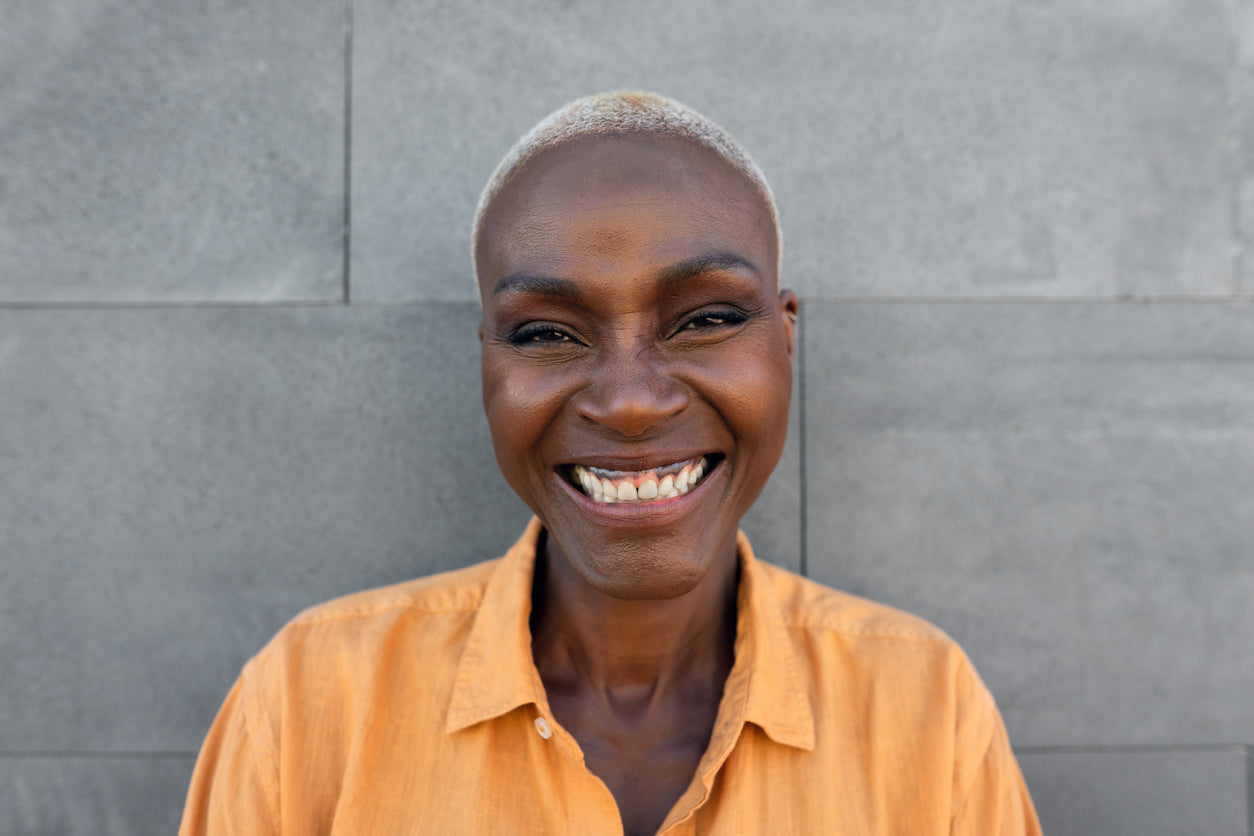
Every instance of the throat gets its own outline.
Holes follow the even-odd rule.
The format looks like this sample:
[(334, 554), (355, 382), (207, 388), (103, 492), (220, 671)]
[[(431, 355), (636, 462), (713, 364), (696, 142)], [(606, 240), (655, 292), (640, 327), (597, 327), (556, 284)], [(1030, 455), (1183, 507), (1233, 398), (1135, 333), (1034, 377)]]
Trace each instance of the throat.
[(546, 534), (534, 570), (530, 620), (533, 658), (544, 683), (576, 688), (586, 695), (596, 695), (606, 707), (619, 706), (633, 712), (695, 688), (720, 692), (733, 661), (736, 633), (738, 565), (733, 552), (718, 562), (697, 587), (677, 598), (654, 600), (623, 600), (600, 593), (582, 582)]
[(621, 600), (602, 595), (581, 584), (563, 555), (555, 554), (546, 536), (538, 555), (532, 593), (532, 652), (554, 720), (580, 744), (586, 767), (606, 784), (618, 806), (625, 833), (655, 833), (691, 784), (709, 745), (727, 680), (734, 663), (739, 571), (733, 547), (697, 588), (678, 598), (658, 600)]
[(670, 698), (658, 698), (657, 693), (641, 700), (620, 695), (609, 700), (559, 686), (551, 688), (545, 683), (554, 718), (579, 743), (587, 769), (603, 781), (616, 801), (625, 834), (655, 834), (671, 810), (695, 780), (699, 766), (708, 749), (721, 702), (721, 692), (682, 695), (673, 693)]
[[(631, 641), (631, 631), (620, 634), (626, 640), (606, 646), (604, 655), (590, 655), (585, 645), (562, 642), (561, 635), (543, 644), (539, 635), (533, 641), (533, 652), (553, 717), (579, 744), (586, 768), (604, 783), (616, 801), (625, 834), (655, 834), (677, 802), (691, 786), (709, 746), (734, 658), (734, 610), (732, 618), (704, 642), (688, 644), (668, 642), (661, 652), (650, 652), (643, 634), (640, 647)], [(696, 645), (717, 648), (700, 654), (692, 651)]]
[(735, 609), (703, 624), (686, 623), (667, 617), (675, 602), (656, 602), (623, 602), (628, 610), (641, 610), (632, 616), (608, 617), (574, 626), (557, 619), (533, 618), (532, 656), (547, 691), (578, 692), (580, 702), (593, 702), (624, 719), (650, 716), (671, 702), (717, 702), (734, 661)]

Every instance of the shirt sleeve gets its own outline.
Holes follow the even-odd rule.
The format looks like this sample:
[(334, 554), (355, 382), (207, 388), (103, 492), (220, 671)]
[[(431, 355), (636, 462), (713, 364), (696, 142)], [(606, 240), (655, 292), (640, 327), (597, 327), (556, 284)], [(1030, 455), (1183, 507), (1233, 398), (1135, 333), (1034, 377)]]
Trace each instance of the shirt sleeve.
[(1002, 721), (994, 706), (990, 706), (988, 743), (982, 757), (970, 772), (970, 782), (963, 796), (957, 800), (951, 831), (952, 836), (1041, 836), (1040, 826), (1025, 783), (1012, 750)]
[(259, 723), (260, 716), (250, 699), (256, 697), (247, 667), (231, 690), (211, 727), (197, 760), (184, 810), (179, 836), (278, 836), (278, 776), (277, 757), (271, 737)]

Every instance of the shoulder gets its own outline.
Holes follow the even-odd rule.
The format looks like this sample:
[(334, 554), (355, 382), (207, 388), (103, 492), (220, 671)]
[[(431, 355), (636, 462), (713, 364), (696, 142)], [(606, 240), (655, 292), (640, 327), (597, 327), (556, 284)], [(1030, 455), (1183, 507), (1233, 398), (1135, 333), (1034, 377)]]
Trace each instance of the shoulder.
[(989, 833), (1014, 832), (1039, 833), (996, 703), (963, 649), (939, 627), (900, 609), (830, 588), (769, 564), (760, 564), (776, 598), (801, 682), (806, 683), (818, 735), (817, 751), (839, 760), (849, 750), (860, 751), (864, 762), (885, 765), (884, 774), (893, 774), (892, 791), (905, 793), (890, 806), (922, 808), (924, 796), (946, 818), (961, 814), (964, 824), (953, 832)]
[(875, 685), (912, 693), (925, 693), (982, 711), (993, 709), (994, 702), (963, 649), (948, 634), (925, 619), (891, 606), (834, 589), (778, 567), (760, 563), (778, 602), (781, 618), (797, 657), (814, 678)]
[(404, 634), (407, 644), (456, 644), (456, 635), (465, 632), (477, 613), (489, 580), (500, 558), (461, 569), (349, 594), (308, 608), (291, 619), (256, 656), (250, 665), (270, 667), (301, 657), (316, 657), (323, 669), (340, 657), (358, 667), (364, 659), (372, 658), (398, 634)]
[(893, 639), (956, 647), (952, 639), (940, 629), (924, 619), (894, 607), (834, 589), (780, 567), (760, 562), (764, 576), (768, 579), (780, 606), (782, 618), (787, 627), (857, 637)]
[(814, 705), (846, 716), (891, 718), (888, 726), (878, 729), (878, 739), (893, 739), (905, 728), (918, 740), (933, 740), (936, 746), (959, 746), (964, 763), (980, 756), (1000, 722), (996, 702), (961, 646), (941, 629), (922, 618), (896, 608), (825, 586), (777, 567), (763, 565), (773, 587), (801, 678), (809, 683)]
[(452, 611), (474, 611), (479, 605), (489, 578), (502, 559), (498, 558), (464, 568), (349, 594), (308, 608), (291, 620), (285, 629), (294, 629), (328, 622), (369, 620), (411, 610), (429, 612)]

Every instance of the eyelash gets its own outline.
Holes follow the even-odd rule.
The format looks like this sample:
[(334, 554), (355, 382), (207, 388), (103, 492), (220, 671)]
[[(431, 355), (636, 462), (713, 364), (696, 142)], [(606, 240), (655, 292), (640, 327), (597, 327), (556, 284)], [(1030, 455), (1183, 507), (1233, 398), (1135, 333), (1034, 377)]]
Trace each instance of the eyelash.
[[(574, 338), (559, 328), (550, 325), (540, 324), (535, 324), (522, 327), (510, 334), (507, 339), (511, 344), (518, 345), (533, 343), (550, 343), (573, 342)], [(539, 339), (544, 335), (557, 335), (561, 339)]]
[[(523, 326), (507, 336), (508, 342), (514, 345), (521, 345), (537, 343), (550, 344), (577, 342), (575, 338), (561, 328), (547, 324), (538, 323)], [(692, 316), (679, 327), (678, 332), (693, 330), (699, 331), (738, 325), (750, 319), (747, 314), (732, 309), (705, 312)], [(541, 339), (551, 335), (557, 339)]]
[[(731, 309), (720, 310), (703, 312), (692, 317), (681, 326), (680, 331), (687, 330), (700, 330), (738, 325), (748, 320), (749, 316), (739, 311)], [(705, 321), (709, 324), (697, 325), (699, 321)]]

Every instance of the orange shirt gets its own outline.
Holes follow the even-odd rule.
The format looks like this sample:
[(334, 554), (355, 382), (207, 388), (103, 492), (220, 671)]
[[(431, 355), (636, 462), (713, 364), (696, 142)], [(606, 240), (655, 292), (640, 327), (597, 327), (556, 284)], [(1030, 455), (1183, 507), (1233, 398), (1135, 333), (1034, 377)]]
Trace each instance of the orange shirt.
[[(621, 834), (619, 814), (611, 792), (584, 765), (578, 743), (554, 721), (530, 651), (530, 591), (540, 523), (535, 519), (504, 558), (457, 571), (352, 595), (313, 608), (293, 620), (245, 667), (208, 734), (193, 777), (180, 834), (352, 834)], [(913, 616), (830, 589), (755, 559), (744, 534), (740, 536), (741, 577), (735, 658), (709, 745), (693, 779), (659, 831), (666, 834), (1004, 834), (1040, 834), (1035, 814), (994, 702), (960, 648), (938, 630)]]

